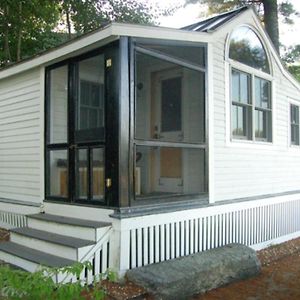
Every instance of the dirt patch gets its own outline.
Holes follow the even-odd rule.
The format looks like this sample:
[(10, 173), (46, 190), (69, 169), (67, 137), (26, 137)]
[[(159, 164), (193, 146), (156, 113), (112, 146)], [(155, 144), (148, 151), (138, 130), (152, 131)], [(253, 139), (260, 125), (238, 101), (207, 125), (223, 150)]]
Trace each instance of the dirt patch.
[[(296, 300), (300, 299), (300, 238), (299, 238), (256, 252), (262, 264), (262, 271), (260, 275), (254, 278), (231, 284), (227, 286), (213, 290), (203, 295), (194, 296), (192, 300), (280, 300)], [(122, 284), (112, 284), (106, 288), (107, 292), (110, 296), (108, 299), (120, 300), (139, 299), (151, 300), (153, 299), (142, 290), (138, 295), (139, 287), (135, 286), (130, 283)]]
[(1, 228), (0, 229), (0, 242), (6, 241), (10, 240), (9, 239), (10, 234), (8, 230)]
[(300, 238), (278, 245), (272, 246), (258, 252), (258, 256), (262, 264), (262, 271), (260, 275), (254, 278), (247, 280), (231, 284), (227, 286), (213, 290), (202, 295), (199, 295), (192, 298), (194, 300), (267, 300), (300, 300)]
[(126, 284), (121, 284), (113, 282), (112, 282), (105, 281), (101, 284), (104, 289), (108, 295), (106, 300), (128, 300), (133, 299), (140, 300), (144, 299), (151, 300), (155, 298), (150, 298), (150, 297), (144, 289), (130, 282), (124, 283)]

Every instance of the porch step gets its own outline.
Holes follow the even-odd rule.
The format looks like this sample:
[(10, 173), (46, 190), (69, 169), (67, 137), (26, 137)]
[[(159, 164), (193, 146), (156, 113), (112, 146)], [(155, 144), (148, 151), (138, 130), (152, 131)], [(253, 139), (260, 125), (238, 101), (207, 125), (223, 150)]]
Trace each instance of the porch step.
[(40, 213), (38, 214), (28, 215), (28, 218), (36, 219), (45, 221), (52, 222), (69, 225), (76, 226), (92, 228), (98, 228), (110, 226), (112, 224), (105, 222), (101, 222), (86, 220), (76, 218), (72, 218), (68, 217), (55, 215), (44, 213)]
[(62, 235), (88, 240), (94, 241), (96, 242), (110, 227), (112, 223), (94, 221), (78, 219), (79, 218), (73, 218), (43, 213), (38, 214), (28, 215), (27, 218), (29, 227), (47, 232), (54, 233), (59, 233)]
[(94, 241), (80, 239), (39, 230), (26, 227), (21, 228), (11, 229), (11, 235), (10, 240), (15, 243), (28, 247), (39, 250), (52, 255), (58, 256), (69, 259), (76, 260), (80, 260), (84, 255), (87, 252), (92, 248), (95, 243)]
[(0, 249), (1, 257), (5, 262), (13, 264), (18, 266), (28, 271), (32, 272), (36, 270), (38, 266), (53, 267), (62, 267), (71, 265), (75, 263), (75, 261), (56, 256), (49, 254), (30, 248), (11, 242), (2, 242), (0, 245)]
[[(15, 228), (10, 230), (10, 241), (6, 242), (0, 243), (0, 259), (6, 262), (17, 266), (30, 272), (36, 271), (40, 265), (47, 267), (60, 267), (73, 265), (76, 262), (89, 260), (94, 266), (94, 270), (98, 275), (100, 271), (105, 272), (107, 268), (109, 241), (107, 233), (109, 234), (111, 229), (112, 224), (107, 222), (92, 221), (50, 214), (36, 214), (27, 216), (27, 227)], [(76, 280), (76, 278), (67, 278), (62, 274), (58, 274), (53, 280), (60, 282), (66, 280)], [(92, 278), (89, 272), (83, 271), (83, 277), (88, 281)], [(97, 241), (104, 244), (98, 244), (95, 248)], [(99, 218), (101, 221), (101, 214)]]
[(76, 238), (71, 237), (57, 234), (43, 231), (27, 227), (20, 227), (22, 228), (17, 228), (11, 229), (12, 236), (10, 237), (13, 237), (13, 233), (32, 238), (45, 241), (56, 244), (61, 245), (72, 248), (76, 248), (75, 249), (91, 245), (95, 244), (94, 243), (94, 241), (87, 240)]

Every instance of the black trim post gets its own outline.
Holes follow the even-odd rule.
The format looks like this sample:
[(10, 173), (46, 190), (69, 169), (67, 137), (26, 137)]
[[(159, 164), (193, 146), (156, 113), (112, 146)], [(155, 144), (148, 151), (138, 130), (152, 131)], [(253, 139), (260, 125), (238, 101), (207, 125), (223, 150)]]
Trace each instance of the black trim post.
[[(117, 207), (119, 204), (119, 151), (118, 147), (119, 143), (119, 104), (120, 100), (119, 93), (119, 76), (120, 72), (119, 61), (119, 49), (115, 47), (105, 50), (105, 85), (106, 103), (105, 107), (106, 113), (105, 123), (106, 133), (106, 141), (105, 174), (105, 187), (106, 205), (113, 207)], [(109, 178), (111, 182), (111, 186), (107, 186), (106, 181)]]

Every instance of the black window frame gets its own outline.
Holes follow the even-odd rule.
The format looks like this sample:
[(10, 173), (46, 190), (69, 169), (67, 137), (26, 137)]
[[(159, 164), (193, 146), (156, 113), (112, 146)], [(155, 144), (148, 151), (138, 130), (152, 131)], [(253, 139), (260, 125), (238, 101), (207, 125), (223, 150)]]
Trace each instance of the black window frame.
[[(45, 180), (44, 185), (45, 196), (45, 201), (62, 203), (91, 205), (109, 208), (117, 207), (119, 204), (119, 172), (118, 168), (111, 168), (118, 164), (118, 153), (119, 123), (118, 119), (119, 105), (119, 83), (115, 78), (119, 78), (120, 50), (120, 39), (101, 47), (83, 54), (69, 58), (49, 66), (45, 67), (45, 109), (44, 113), (45, 119), (44, 125), (45, 129), (44, 142), (45, 169), (44, 176)], [(75, 141), (75, 132), (76, 128), (75, 119), (75, 106), (77, 102), (78, 82), (78, 73), (76, 70), (80, 61), (100, 55), (104, 53), (104, 60), (109, 59), (113, 59), (114, 63), (114, 68), (104, 66), (105, 78), (105, 85), (104, 126), (105, 135), (103, 139), (85, 142)], [(113, 188), (105, 186), (105, 196), (103, 201), (95, 200), (91, 197), (89, 201), (82, 201), (75, 198), (76, 192), (73, 183), (75, 183), (75, 153), (76, 147), (72, 149), (76, 143), (77, 147), (89, 147), (89, 153), (92, 153), (92, 149), (97, 148), (104, 148), (104, 179), (108, 177), (114, 182)], [(68, 134), (67, 143), (51, 143), (50, 138), (50, 107), (51, 103), (50, 95), (51, 81), (50, 74), (51, 70), (58, 68), (64, 66), (68, 67), (68, 114), (67, 130)], [(50, 175), (48, 171), (50, 162), (50, 150), (66, 150), (68, 154), (68, 197), (54, 196), (50, 194)], [(110, 133), (106, 130), (109, 125)], [(107, 119), (112, 121), (107, 124)], [(109, 103), (108, 98), (113, 103)], [(92, 178), (91, 173), (88, 177)], [(89, 161), (91, 160), (91, 156), (89, 156)], [(91, 188), (89, 186), (89, 195)]]
[[(161, 196), (157, 197), (151, 197), (151, 201), (146, 203), (149, 204), (163, 206), (164, 202), (189, 201), (194, 199), (198, 200), (202, 198), (207, 202), (208, 189), (208, 165), (209, 161), (208, 150), (209, 139), (208, 134), (208, 100), (207, 77), (207, 44), (203, 43), (176, 41), (155, 40), (143, 38), (131, 38), (129, 43), (130, 59), (130, 76), (131, 80), (130, 91), (130, 104), (131, 108), (130, 117), (131, 120), (130, 125), (130, 150), (132, 154), (129, 163), (130, 183), (130, 198), (129, 200), (130, 206), (143, 206), (142, 200), (140, 203), (136, 196), (135, 189), (136, 150), (136, 146), (157, 147), (172, 147), (198, 149), (204, 151), (205, 163), (204, 171), (205, 177), (205, 192), (194, 195), (184, 194), (178, 195), (165, 199)], [(204, 76), (204, 84), (205, 88), (204, 95), (204, 116), (205, 120), (204, 125), (204, 141), (191, 143), (185, 142), (174, 142), (154, 140), (149, 140), (137, 138), (135, 133), (136, 115), (135, 113), (136, 109), (136, 77), (136, 52), (173, 63), (183, 67), (189, 68), (196, 71), (203, 72)], [(190, 62), (178, 57), (175, 57), (162, 52), (147, 48), (147, 43), (152, 44), (164, 45), (195, 46), (203, 49), (204, 61), (204, 66), (195, 64), (194, 62)]]

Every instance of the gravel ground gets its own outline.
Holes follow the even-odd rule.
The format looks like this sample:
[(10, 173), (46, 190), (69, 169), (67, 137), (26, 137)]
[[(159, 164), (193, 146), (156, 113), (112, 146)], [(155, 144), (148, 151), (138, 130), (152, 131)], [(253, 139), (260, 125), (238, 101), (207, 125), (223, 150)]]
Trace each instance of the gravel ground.
[[(258, 257), (262, 265), (262, 271), (260, 275), (254, 278), (247, 280), (231, 284), (224, 287), (213, 290), (203, 295), (194, 296), (191, 300), (300, 300), (300, 238), (267, 248), (257, 252)], [(106, 288), (109, 295), (108, 299), (111, 300), (139, 299), (152, 300), (151, 296), (146, 294), (144, 290), (129, 283), (122, 285), (114, 283), (107, 283)]]
[(300, 238), (298, 238), (278, 245), (267, 248), (258, 252), (258, 257), (262, 264), (262, 271), (260, 275), (254, 278), (238, 282), (210, 291), (203, 295), (199, 295), (192, 298), (192, 299), (197, 300), (300, 300)]

